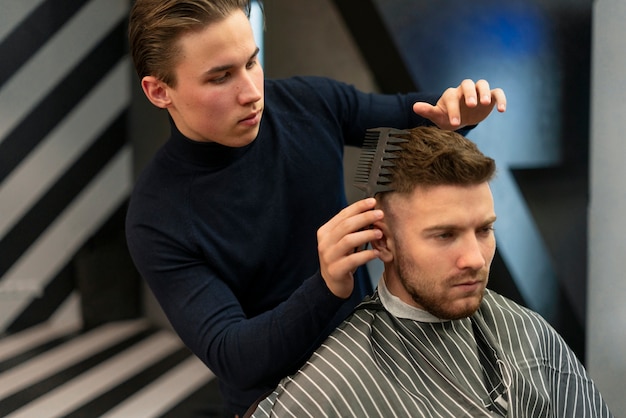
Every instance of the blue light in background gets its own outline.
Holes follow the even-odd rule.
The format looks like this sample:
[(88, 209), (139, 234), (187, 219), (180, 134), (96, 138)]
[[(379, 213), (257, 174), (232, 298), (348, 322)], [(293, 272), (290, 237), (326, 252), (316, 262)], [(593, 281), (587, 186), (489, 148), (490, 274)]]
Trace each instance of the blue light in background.
[(263, 33), (264, 31), (264, 22), (263, 11), (257, 0), (251, 3), (250, 20), (253, 31), (253, 33), (257, 46), (260, 50), (258, 57), (260, 63), (263, 67), (264, 59), (263, 61), (264, 39)]
[(557, 166), (561, 160), (559, 103), (561, 99), (561, 76), (550, 23), (543, 10), (533, 3), (525, 1), (497, 2), (493, 0), (447, 0), (444, 8), (441, 2), (405, 0), (379, 0), (379, 8), (417, 85), (426, 91), (441, 91), (450, 86), (456, 86), (465, 78), (488, 80), (492, 86), (502, 87), (507, 95), (508, 106), (505, 114), (493, 115), (470, 133), (469, 137), (478, 143), (483, 151), (496, 159), (499, 168), (497, 177), (491, 184), (498, 215), (496, 232), (499, 251), (517, 286), (528, 305), (550, 320), (558, 310), (557, 302), (558, 284), (548, 251), (525, 200), (509, 169)]

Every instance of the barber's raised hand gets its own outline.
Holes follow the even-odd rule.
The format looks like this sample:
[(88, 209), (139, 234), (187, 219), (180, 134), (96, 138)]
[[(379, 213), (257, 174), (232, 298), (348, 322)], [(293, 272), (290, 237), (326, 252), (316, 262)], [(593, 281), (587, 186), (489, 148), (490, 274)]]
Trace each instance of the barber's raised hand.
[(355, 250), (376, 239), (381, 238), (382, 232), (378, 229), (370, 229), (369, 226), (382, 219), (384, 215), (380, 209), (372, 210), (377, 202), (372, 198), (355, 202), (341, 211), (317, 231), (318, 251), (320, 263), (321, 274), (331, 292), (340, 298), (348, 298), (352, 293), (354, 286), (353, 272), (360, 266), (378, 257), (379, 251), (372, 249), (368, 249), (360, 251)]
[(503, 90), (499, 88), (490, 89), (489, 83), (485, 80), (473, 81), (466, 78), (458, 87), (446, 89), (434, 107), (427, 102), (417, 102), (412, 106), (415, 113), (431, 121), (441, 129), (454, 130), (477, 124), (485, 119), (497, 105), (497, 111), (503, 113), (506, 109), (506, 98)]

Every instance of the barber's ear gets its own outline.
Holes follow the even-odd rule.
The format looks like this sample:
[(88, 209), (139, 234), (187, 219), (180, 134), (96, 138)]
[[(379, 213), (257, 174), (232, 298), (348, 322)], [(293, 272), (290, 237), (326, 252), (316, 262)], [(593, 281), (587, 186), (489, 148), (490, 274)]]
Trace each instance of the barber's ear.
[(374, 225), (374, 227), (380, 229), (383, 233), (382, 237), (378, 239), (371, 242), (372, 247), (380, 252), (379, 258), (386, 263), (393, 261), (394, 257), (393, 241), (390, 237), (390, 234), (387, 225), (383, 222), (379, 222)]
[(168, 88), (166, 84), (162, 81), (153, 76), (145, 76), (141, 81), (141, 85), (144, 92), (146, 96), (152, 104), (160, 108), (165, 108), (169, 106), (171, 102), (168, 92)]

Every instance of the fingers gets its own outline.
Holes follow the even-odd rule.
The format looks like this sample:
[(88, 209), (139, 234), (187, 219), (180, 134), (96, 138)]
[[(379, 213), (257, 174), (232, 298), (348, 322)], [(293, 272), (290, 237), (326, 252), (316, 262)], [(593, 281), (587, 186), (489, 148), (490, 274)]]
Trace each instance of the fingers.
[(371, 210), (375, 207), (377, 201), (373, 198), (368, 198), (356, 202), (346, 207), (320, 228), (320, 230), (328, 230), (336, 228), (340, 224), (345, 221), (350, 219), (354, 216)]
[(492, 89), (487, 81), (482, 79), (475, 82), (470, 79), (465, 79), (455, 88), (449, 88), (445, 90), (435, 106), (431, 106), (427, 103), (416, 102), (413, 106), (414, 112), (428, 119), (442, 129), (454, 130), (482, 122), (490, 113), (495, 105), (500, 113), (506, 111), (506, 96), (501, 88)]
[[(467, 94), (471, 91), (468, 91), (468, 81), (473, 85), (472, 80), (464, 80), (458, 88), (448, 88), (441, 97), (437, 105), (442, 108), (444, 113), (447, 113), (447, 122), (451, 125), (446, 129), (457, 129), (461, 123), (461, 101), (465, 99), (467, 102)], [(476, 96), (474, 91), (474, 101)], [(439, 125), (441, 128), (445, 128), (443, 126)]]
[[(318, 251), (323, 251), (336, 258), (344, 254), (352, 253), (356, 247), (358, 247), (380, 237), (380, 231), (376, 229), (370, 229), (369, 226), (382, 219), (383, 215), (382, 211), (378, 209), (374, 210), (375, 202), (374, 198), (359, 201), (349, 206), (343, 210), (324, 225), (318, 229), (317, 237), (318, 239)], [(328, 251), (330, 248), (332, 252)]]
[(491, 106), (495, 103), (499, 112), (504, 112), (506, 109), (506, 97), (504, 91), (500, 88), (491, 89), (489, 83), (485, 80), (481, 79), (476, 82), (474, 87), (471, 86), (471, 80), (465, 80), (462, 84), (468, 91), (466, 94), (466, 105), (469, 107), (474, 107), (470, 104), (475, 102), (475, 96), (470, 99), (469, 95), (475, 94), (479, 99), (482, 106)]
[(476, 107), (478, 104), (478, 99), (480, 96), (481, 104), (489, 104), (484, 102), (486, 96), (488, 101), (490, 97), (489, 84), (485, 80), (481, 80), (476, 83), (469, 79), (464, 79), (458, 87), (458, 102), (464, 100), (466, 106), (470, 108)]
[(495, 101), (497, 110), (501, 113), (506, 111), (506, 107), (507, 103), (506, 96), (502, 88), (496, 88), (491, 91), (492, 101)]
[(430, 103), (424, 102), (415, 102), (413, 105), (413, 111), (418, 115), (438, 125), (437, 120), (438, 116), (442, 115), (442, 111), (436, 107), (431, 105)]
[(318, 253), (320, 261), (320, 268), (322, 276), (330, 290), (337, 296), (345, 298), (349, 297), (354, 286), (352, 274), (358, 267), (372, 260), (378, 256), (378, 251), (372, 249), (355, 252), (356, 248), (381, 237), (382, 233), (379, 229), (369, 227), (384, 217), (382, 211), (374, 209), (375, 198), (358, 201), (344, 209), (323, 226), (318, 229)]

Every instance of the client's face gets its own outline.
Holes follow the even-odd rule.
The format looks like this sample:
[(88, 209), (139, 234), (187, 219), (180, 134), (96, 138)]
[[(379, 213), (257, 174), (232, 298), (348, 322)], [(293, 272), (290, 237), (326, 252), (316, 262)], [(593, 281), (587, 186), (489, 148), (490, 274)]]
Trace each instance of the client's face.
[(385, 215), (388, 229), (387, 246), (392, 259), (385, 260), (385, 280), (390, 291), (404, 301), (443, 319), (456, 319), (469, 316), (477, 310), (481, 302), (488, 279), (489, 270), (496, 248), (493, 226), (496, 219), (492, 195), (488, 183), (469, 186), (440, 186), (416, 189), (410, 196), (391, 194), (388, 201), (391, 213)]

